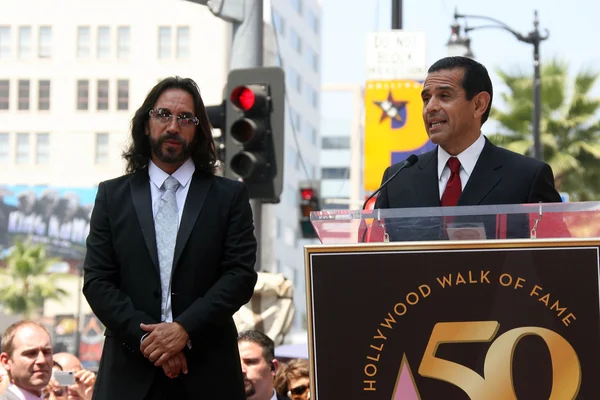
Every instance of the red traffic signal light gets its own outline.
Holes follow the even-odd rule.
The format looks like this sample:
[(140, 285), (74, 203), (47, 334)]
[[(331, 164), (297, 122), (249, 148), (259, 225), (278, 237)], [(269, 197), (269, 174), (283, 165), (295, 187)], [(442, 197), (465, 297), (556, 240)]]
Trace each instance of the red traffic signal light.
[(267, 88), (265, 86), (257, 84), (253, 84), (249, 85), (243, 85), (235, 87), (230, 94), (230, 99), (234, 107), (247, 114), (250, 113), (265, 113), (269, 110), (266, 109), (267, 101), (269, 96)]
[(315, 192), (313, 188), (305, 188), (301, 189), (301, 196), (302, 200), (310, 200), (314, 198)]

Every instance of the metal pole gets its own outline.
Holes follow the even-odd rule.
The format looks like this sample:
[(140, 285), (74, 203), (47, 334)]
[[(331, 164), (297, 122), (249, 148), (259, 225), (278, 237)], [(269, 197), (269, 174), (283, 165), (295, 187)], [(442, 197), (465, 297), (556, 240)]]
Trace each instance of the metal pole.
[[(233, 22), (233, 31), (231, 55), (230, 70), (238, 69), (259, 67), (263, 65), (263, 48), (264, 44), (263, 35), (263, 0), (244, 0), (244, 19), (241, 23)], [(261, 246), (263, 245), (262, 234), (262, 203), (259, 199), (250, 201), (252, 207), (255, 227), (255, 234), (258, 244), (257, 249), (255, 270), (259, 270), (264, 269), (262, 265), (262, 255)]]
[(541, 39), (538, 28), (539, 22), (536, 10), (535, 12), (533, 42), (534, 49), (533, 54), (534, 71), (533, 86), (533, 103), (534, 107), (533, 114), (533, 128), (532, 126), (534, 145), (534, 157), (539, 160), (543, 160), (543, 147), (541, 141), (540, 132), (541, 110), (541, 83), (540, 60), (539, 48)]
[(80, 355), (81, 327), (82, 329), (81, 317), (82, 319), (81, 310), (82, 295), (83, 277), (83, 264), (78, 264), (78, 284), (77, 301), (76, 314), (75, 318), (76, 324), (74, 334), (74, 350), (73, 354), (77, 357), (81, 356)]
[(402, 12), (403, 7), (402, 0), (391, 0), (392, 4), (392, 29), (403, 29), (402, 19)]

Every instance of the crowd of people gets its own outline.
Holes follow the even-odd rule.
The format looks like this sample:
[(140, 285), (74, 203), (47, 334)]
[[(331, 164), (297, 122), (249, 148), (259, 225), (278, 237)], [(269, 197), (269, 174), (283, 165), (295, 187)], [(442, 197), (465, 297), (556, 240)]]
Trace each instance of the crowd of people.
[[(92, 400), (96, 376), (94, 372), (84, 369), (79, 359), (73, 355), (65, 352), (53, 354), (50, 334), (44, 326), (34, 321), (23, 320), (10, 325), (2, 335), (2, 352), (0, 356), (0, 400)], [(238, 340), (241, 368), (244, 381), (245, 396), (247, 400), (310, 400), (310, 381), (308, 360), (302, 359), (294, 359), (284, 363), (275, 358), (275, 344), (266, 334), (253, 330), (239, 333)], [(65, 382), (56, 371), (71, 372), (72, 382)], [(199, 385), (197, 393), (202, 393), (202, 389)]]

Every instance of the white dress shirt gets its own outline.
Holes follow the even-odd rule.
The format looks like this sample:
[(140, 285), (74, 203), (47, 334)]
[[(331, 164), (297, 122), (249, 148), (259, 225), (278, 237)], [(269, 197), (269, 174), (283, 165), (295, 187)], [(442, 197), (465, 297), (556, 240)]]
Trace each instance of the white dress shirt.
[[(180, 184), (176, 192), (176, 198), (180, 224), (185, 203), (189, 189), (192, 176), (195, 170), (195, 166), (191, 158), (188, 158), (181, 167), (178, 168), (172, 175)], [(148, 171), (149, 175), (152, 201), (153, 217), (156, 218), (161, 197), (164, 195), (165, 191), (163, 184), (169, 175), (158, 167), (150, 160)], [(166, 309), (160, 311), (165, 317), (164, 322), (173, 322), (171, 302), (171, 296), (168, 296)], [(168, 287), (162, 287), (162, 290), (170, 292), (171, 285), (169, 281)]]
[(275, 389), (273, 392), (273, 396), (269, 399), (272, 400), (277, 400), (277, 395)]
[(43, 395), (38, 396), (26, 390), (22, 389), (17, 386), (13, 384), (10, 384), (7, 389), (17, 396), (20, 400), (43, 400)]
[[(471, 175), (479, 157), (485, 145), (485, 140), (484, 136), (480, 134), (479, 138), (470, 146), (462, 152), (456, 156), (459, 160), (461, 165), (459, 174), (463, 191)], [(452, 156), (439, 146), (438, 147), (438, 169), (439, 191), (440, 201), (451, 173), (447, 163)]]

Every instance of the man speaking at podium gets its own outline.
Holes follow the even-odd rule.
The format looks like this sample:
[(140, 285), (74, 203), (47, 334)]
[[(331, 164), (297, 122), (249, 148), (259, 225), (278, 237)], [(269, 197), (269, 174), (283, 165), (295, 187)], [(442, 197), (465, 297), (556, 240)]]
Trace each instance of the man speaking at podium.
[[(419, 156), (419, 160), (413, 167), (404, 169), (382, 189), (376, 200), (375, 208), (403, 208), (449, 206), (518, 204), (545, 202), (561, 202), (560, 196), (554, 186), (553, 172), (548, 164), (495, 146), (481, 134), (481, 127), (488, 117), (491, 109), (493, 93), (492, 84), (485, 66), (471, 59), (464, 57), (446, 57), (435, 62), (429, 69), (422, 91), (423, 109), (422, 114), (428, 136), (437, 147), (433, 150)], [(521, 218), (520, 228), (511, 233), (513, 237), (522, 237), (528, 230), (528, 224)], [(402, 163), (398, 163), (387, 168), (381, 181), (384, 182), (398, 170)], [(426, 238), (396, 238), (395, 240), (418, 240)], [(486, 225), (486, 231), (492, 227)]]

